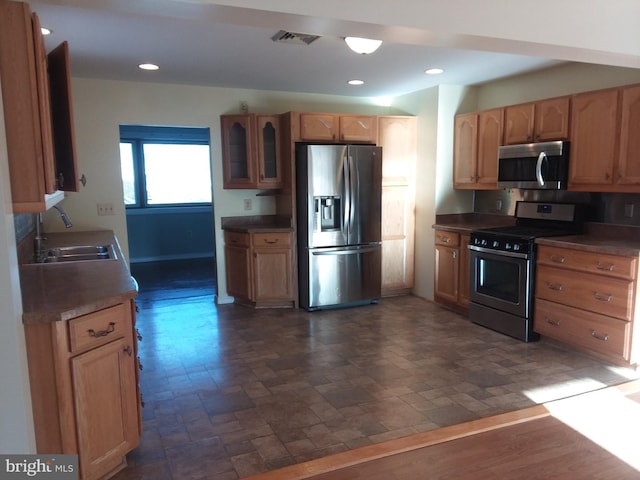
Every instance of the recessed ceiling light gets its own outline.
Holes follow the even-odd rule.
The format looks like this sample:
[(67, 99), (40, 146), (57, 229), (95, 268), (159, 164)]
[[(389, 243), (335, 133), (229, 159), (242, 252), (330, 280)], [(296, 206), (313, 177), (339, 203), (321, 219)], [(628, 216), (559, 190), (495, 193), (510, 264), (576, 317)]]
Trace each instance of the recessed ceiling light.
[(349, 80), (348, 83), (349, 85), (360, 86), (358, 85), (363, 85), (365, 82), (361, 80), (355, 79), (353, 80)]
[(138, 68), (145, 70), (154, 71), (159, 69), (159, 66), (155, 64), (149, 63), (144, 63), (137, 66), (140, 67)]
[(44, 27), (41, 27), (41, 31), (42, 35), (50, 35), (52, 32), (52, 30), (48, 28)]
[(426, 70), (425, 69), (425, 73), (429, 75), (436, 75), (441, 74), (445, 71), (441, 68), (430, 68)]

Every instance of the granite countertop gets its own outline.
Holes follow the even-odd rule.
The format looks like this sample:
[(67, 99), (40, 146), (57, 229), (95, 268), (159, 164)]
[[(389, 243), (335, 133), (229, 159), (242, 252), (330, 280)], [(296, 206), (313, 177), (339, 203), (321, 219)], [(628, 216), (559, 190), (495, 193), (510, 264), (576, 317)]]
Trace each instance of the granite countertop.
[(23, 307), (23, 323), (28, 324), (66, 320), (112, 306), (129, 300), (137, 295), (137, 284), (132, 277), (118, 241), (112, 231), (48, 233), (44, 248), (77, 245), (98, 245), (113, 244), (117, 258), (113, 260), (103, 260), (53, 263), (47, 264), (20, 264), (20, 278)]
[(640, 256), (640, 227), (599, 224), (587, 224), (584, 234), (580, 235), (576, 235), (555, 237), (544, 237), (535, 239), (537, 244), (568, 248), (572, 248), (585, 251), (605, 253), (614, 255), (629, 256)]
[[(640, 227), (595, 223), (587, 223), (583, 234), (577, 235), (553, 237), (541, 237), (536, 239), (537, 244), (568, 248), (626, 256), (640, 256)], [(510, 216), (491, 214), (464, 213), (460, 214), (437, 215), (433, 228), (461, 233), (468, 233), (474, 229), (495, 227), (515, 224), (515, 219)]]
[(263, 216), (251, 216), (229, 217), (223, 217), (221, 220), (221, 228), (226, 231), (230, 231), (244, 233), (267, 232), (293, 232), (291, 217), (287, 217), (272, 215), (265, 215)]
[(496, 227), (500, 226), (511, 225), (515, 223), (514, 217), (507, 215), (491, 214), (469, 213), (461, 214), (436, 215), (436, 222), (433, 227), (441, 230), (450, 231), (461, 233), (468, 233), (475, 229)]

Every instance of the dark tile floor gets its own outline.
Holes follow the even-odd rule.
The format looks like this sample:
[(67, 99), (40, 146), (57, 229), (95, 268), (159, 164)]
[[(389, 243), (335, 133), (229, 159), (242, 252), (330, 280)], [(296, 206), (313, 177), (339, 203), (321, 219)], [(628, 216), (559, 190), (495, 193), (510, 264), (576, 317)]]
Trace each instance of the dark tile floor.
[(556, 347), (543, 341), (526, 344), (470, 323), (466, 318), (412, 296), (389, 298), (377, 305), (311, 313), (299, 310), (255, 310), (239, 306), (214, 304), (213, 263), (205, 261), (168, 263), (160, 266), (134, 265), (132, 270), (140, 284), (138, 327), (144, 338), (139, 347), (142, 364), (141, 385), (145, 403), (141, 445), (128, 456), (129, 467), (113, 477), (118, 480), (141, 479), (165, 480), (236, 479), (326, 455), (577, 394), (638, 377), (638, 372), (610, 365)]

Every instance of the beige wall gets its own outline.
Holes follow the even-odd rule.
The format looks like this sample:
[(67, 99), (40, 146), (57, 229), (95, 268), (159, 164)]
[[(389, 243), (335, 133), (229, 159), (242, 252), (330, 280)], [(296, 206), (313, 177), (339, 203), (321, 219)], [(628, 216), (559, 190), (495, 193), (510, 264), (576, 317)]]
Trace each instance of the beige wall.
[(509, 105), (541, 99), (599, 89), (636, 83), (640, 83), (640, 69), (621, 68), (581, 63), (571, 63), (539, 71), (495, 81), (478, 87), (478, 95), (477, 110)]
[[(273, 197), (256, 197), (257, 190), (223, 190), (222, 185), (222, 173), (219, 116), (225, 113), (238, 113), (241, 101), (247, 102), (251, 112), (281, 113), (291, 110), (324, 111), (382, 114), (403, 113), (394, 108), (376, 106), (370, 99), (349, 97), (295, 94), (222, 88), (125, 82), (74, 78), (72, 87), (79, 171), (87, 177), (87, 184), (79, 193), (69, 194), (61, 203), (77, 230), (87, 230), (105, 228), (114, 230), (127, 254), (128, 250), (126, 218), (122, 192), (119, 158), (119, 124), (137, 124), (209, 127), (211, 132), (211, 149), (214, 186), (214, 222), (216, 243), (219, 295), (222, 301), (227, 301), (222, 237), (219, 218), (229, 216), (272, 214), (275, 208)], [(45, 215), (45, 231), (59, 231), (65, 228), (54, 210)], [(114, 203), (115, 216), (97, 216), (97, 203)], [(253, 209), (249, 212), (243, 210), (244, 198), (252, 198)]]

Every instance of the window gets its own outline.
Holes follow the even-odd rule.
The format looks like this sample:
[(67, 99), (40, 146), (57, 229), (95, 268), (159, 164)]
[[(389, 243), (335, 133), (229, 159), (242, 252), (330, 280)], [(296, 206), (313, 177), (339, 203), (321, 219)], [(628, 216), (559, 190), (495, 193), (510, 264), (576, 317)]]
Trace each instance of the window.
[(209, 128), (171, 127), (139, 126), (134, 125), (120, 125), (120, 157), (125, 206), (130, 207), (181, 206), (211, 204), (212, 200), (209, 137)]

